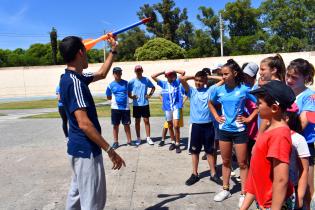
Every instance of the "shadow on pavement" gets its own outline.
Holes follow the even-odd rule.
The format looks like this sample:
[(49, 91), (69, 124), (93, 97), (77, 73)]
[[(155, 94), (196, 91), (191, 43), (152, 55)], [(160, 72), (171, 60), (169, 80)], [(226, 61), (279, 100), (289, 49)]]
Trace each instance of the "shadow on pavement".
[(188, 193), (170, 194), (160, 194), (156, 197), (161, 198), (173, 197), (164, 200), (158, 203), (153, 206), (146, 208), (146, 210), (167, 210), (170, 208), (166, 207), (163, 207), (163, 205), (164, 205), (171, 202), (176, 200), (181, 199), (187, 196), (192, 195), (208, 194), (215, 193), (213, 192), (203, 192), (201, 193)]

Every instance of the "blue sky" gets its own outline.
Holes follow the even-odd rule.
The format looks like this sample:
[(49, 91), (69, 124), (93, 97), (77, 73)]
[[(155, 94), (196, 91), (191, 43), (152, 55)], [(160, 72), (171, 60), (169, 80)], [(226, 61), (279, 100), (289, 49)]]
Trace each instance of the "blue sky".
[[(49, 32), (53, 26), (56, 28), (58, 33), (58, 39), (62, 39), (65, 35), (76, 35), (85, 38), (97, 38), (104, 30), (109, 31), (113, 31), (138, 21), (137, 12), (142, 5), (146, 3), (151, 5), (161, 1), (159, 0), (91, 0), (89, 1), (75, 0), (1, 0), (0, 9), (0, 49), (11, 49), (22, 48), (26, 49), (33, 43), (49, 43)], [(223, 9), (225, 4), (233, 1), (223, 0), (176, 0), (176, 6), (182, 9), (187, 7), (189, 19), (194, 24), (196, 28), (201, 28), (202, 26), (195, 16), (199, 13), (198, 7), (201, 6), (211, 7), (216, 11)], [(260, 4), (261, 0), (252, 0), (252, 5), (257, 8)]]

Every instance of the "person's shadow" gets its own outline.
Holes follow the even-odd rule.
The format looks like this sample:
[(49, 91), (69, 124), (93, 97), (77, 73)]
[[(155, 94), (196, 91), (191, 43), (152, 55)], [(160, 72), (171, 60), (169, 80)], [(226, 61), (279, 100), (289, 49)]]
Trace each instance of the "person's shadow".
[[(172, 202), (176, 200), (181, 199), (189, 195), (197, 195), (206, 194), (215, 193), (213, 192), (203, 192), (199, 193), (188, 193), (170, 194), (159, 194), (157, 197), (159, 198), (168, 198), (166, 199), (152, 206), (146, 208), (145, 210), (167, 210), (170, 208), (163, 206), (166, 204)], [(167, 197), (172, 197), (170, 198)]]

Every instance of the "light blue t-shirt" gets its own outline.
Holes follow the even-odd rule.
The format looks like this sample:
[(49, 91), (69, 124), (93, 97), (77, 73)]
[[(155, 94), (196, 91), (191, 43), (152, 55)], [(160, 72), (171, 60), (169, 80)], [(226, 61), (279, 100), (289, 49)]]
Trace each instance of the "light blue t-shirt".
[[(315, 112), (315, 92), (308, 88), (302, 92), (298, 95), (296, 97), (296, 101), (295, 101), (299, 109), (299, 114), (304, 111), (308, 111)], [(308, 143), (314, 143), (315, 141), (315, 124), (309, 122), (305, 129), (304, 129), (302, 134)]]
[(189, 87), (189, 91), (187, 95), (189, 97), (190, 101), (190, 123), (196, 123), (200, 124), (205, 123), (209, 123), (213, 121), (213, 117), (209, 109), (208, 104), (209, 103), (211, 94), (214, 89), (215, 85), (212, 86), (208, 88), (204, 88), (198, 89), (191, 87)]
[(114, 81), (110, 83), (106, 90), (106, 96), (112, 96), (111, 104), (111, 108), (113, 109), (124, 110), (129, 110), (128, 93), (128, 82), (124, 80), (120, 80), (119, 82)]
[(162, 89), (162, 91), (161, 92), (163, 105), (162, 106), (163, 111), (172, 111), (177, 109), (181, 109), (183, 105), (183, 101), (181, 84), (179, 80), (180, 79), (177, 79), (171, 83), (164, 81), (159, 80), (157, 83)]
[(246, 128), (246, 124), (242, 123), (236, 121), (238, 115), (243, 115), (244, 111), (245, 104), (246, 98), (256, 103), (256, 99), (253, 95), (249, 94), (250, 88), (242, 84), (237, 86), (233, 89), (228, 88), (225, 84), (215, 88), (215, 90), (211, 96), (211, 100), (214, 104), (219, 102), (221, 105), (222, 116), (225, 118), (225, 122), (220, 124), (219, 125), (219, 129), (231, 132), (243, 132)]
[(128, 84), (128, 92), (132, 92), (132, 95), (136, 95), (137, 97), (137, 99), (133, 99), (133, 106), (144, 106), (149, 105), (149, 103), (148, 99), (145, 98), (145, 95), (147, 95), (147, 89), (149, 88), (153, 88), (154, 86), (151, 81), (147, 78), (145, 77), (143, 77), (139, 79), (137, 78), (132, 79)]
[[(56, 95), (60, 95), (60, 87), (59, 84), (56, 88)], [(58, 107), (62, 107), (63, 105), (64, 104), (60, 101), (62, 100), (58, 100)], [(60, 96), (60, 98), (61, 98), (61, 97)]]

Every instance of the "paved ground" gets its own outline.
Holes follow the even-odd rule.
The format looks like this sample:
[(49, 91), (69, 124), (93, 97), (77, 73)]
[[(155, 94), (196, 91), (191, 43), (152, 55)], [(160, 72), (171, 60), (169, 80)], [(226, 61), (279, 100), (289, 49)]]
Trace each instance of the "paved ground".
[[(5, 119), (0, 117), (0, 131), (1, 135), (0, 148), (0, 184), (1, 188), (0, 199), (0, 209), (27, 210), (42, 209), (46, 210), (55, 209), (64, 209), (66, 197), (71, 178), (71, 173), (66, 154), (66, 146), (61, 128), (61, 121), (57, 119)], [(123, 146), (117, 150), (126, 161), (127, 167), (119, 171), (110, 170), (111, 163), (104, 152), (104, 157), (106, 169), (107, 189), (108, 197), (106, 209), (156, 209), (160, 210), (195, 209), (237, 209), (239, 185), (235, 185), (231, 180), (233, 196), (222, 203), (215, 203), (213, 199), (214, 193), (220, 190), (219, 186), (209, 181), (208, 167), (205, 160), (200, 162), (200, 174), (202, 178), (198, 183), (190, 187), (185, 186), (185, 180), (191, 175), (191, 159), (186, 150), (179, 154), (168, 151), (168, 146), (160, 148), (156, 145), (152, 146), (143, 143), (139, 148)], [(104, 137), (111, 142), (112, 132), (109, 119), (104, 117), (101, 121)], [(152, 118), (152, 137), (160, 136), (163, 118)], [(187, 141), (188, 129), (187, 119), (185, 119), (185, 126), (182, 130), (183, 142), (182, 148), (185, 149)], [(126, 143), (125, 136), (121, 129), (120, 135), (121, 143)], [(135, 137), (134, 130), (132, 125), (133, 137)], [(159, 137), (153, 140), (160, 141)]]

